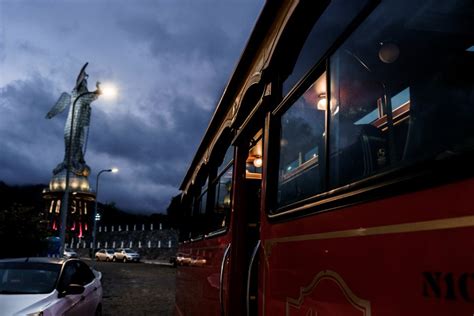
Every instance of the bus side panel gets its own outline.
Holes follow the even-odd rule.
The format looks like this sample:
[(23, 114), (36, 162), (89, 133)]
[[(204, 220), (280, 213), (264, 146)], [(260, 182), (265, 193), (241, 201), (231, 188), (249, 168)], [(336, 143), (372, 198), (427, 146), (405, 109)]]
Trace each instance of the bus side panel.
[(471, 200), (474, 195), (474, 179), (435, 188), (310, 216), (275, 224), (265, 223), (263, 228), (264, 242), (264, 284), (261, 290), (265, 291), (264, 306), (265, 315), (382, 315), (386, 316), (405, 315), (472, 315), (474, 308), (474, 205)]
[[(226, 246), (228, 245), (228, 236), (223, 236), (207, 240), (194, 242), (180, 245), (177, 257), (176, 296), (176, 315), (220, 315), (221, 308), (219, 299), (220, 291), (220, 277), (221, 265)], [(224, 281), (228, 278), (225, 274)], [(228, 268), (225, 272), (227, 275)]]

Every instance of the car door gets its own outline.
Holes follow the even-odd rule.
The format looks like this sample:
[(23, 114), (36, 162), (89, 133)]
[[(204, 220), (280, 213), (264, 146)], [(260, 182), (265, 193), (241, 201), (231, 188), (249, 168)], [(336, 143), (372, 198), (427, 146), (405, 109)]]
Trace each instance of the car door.
[(83, 285), (85, 289), (82, 295), (80, 306), (80, 315), (94, 315), (97, 307), (100, 303), (102, 295), (102, 290), (100, 280), (97, 280), (93, 272), (84, 262), (78, 261), (77, 264), (77, 280), (78, 284)]
[(116, 260), (120, 261), (121, 259), (122, 261), (122, 249), (118, 249), (115, 253)]
[[(77, 311), (80, 307), (81, 302), (82, 294), (76, 295), (69, 295), (62, 297), (58, 297), (54, 310), (59, 315), (81, 315)], [(67, 286), (71, 284), (75, 284), (75, 281), (77, 273), (77, 267), (76, 260), (73, 260), (66, 262), (63, 268), (57, 289), (59, 294), (60, 294), (65, 290)]]
[(73, 316), (94, 315), (97, 306), (100, 302), (102, 294), (102, 290), (100, 286), (100, 281), (96, 280), (95, 276), (88, 266), (77, 260), (72, 260), (65, 263), (58, 287), (58, 292), (62, 293), (67, 286), (73, 284), (84, 286), (84, 292), (76, 295), (69, 295), (62, 297), (58, 297), (58, 300), (54, 309), (56, 314), (60, 315)]

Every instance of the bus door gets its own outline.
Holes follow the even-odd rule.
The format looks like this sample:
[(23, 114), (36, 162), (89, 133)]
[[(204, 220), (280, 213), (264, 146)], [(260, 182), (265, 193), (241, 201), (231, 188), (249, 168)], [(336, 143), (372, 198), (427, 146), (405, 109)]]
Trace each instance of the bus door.
[(257, 315), (257, 296), (258, 250), (260, 242), (260, 206), (262, 171), (262, 131), (260, 131), (240, 143), (242, 145), (237, 145), (235, 169), (236, 173), (235, 181), (234, 202), (234, 213), (231, 254), (231, 274), (229, 294), (229, 300), (230, 304), (229, 315)]

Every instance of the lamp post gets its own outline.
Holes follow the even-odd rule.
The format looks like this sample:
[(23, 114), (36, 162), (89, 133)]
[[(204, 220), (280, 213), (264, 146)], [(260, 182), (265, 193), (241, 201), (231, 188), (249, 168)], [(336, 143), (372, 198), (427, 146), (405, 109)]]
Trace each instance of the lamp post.
[(61, 208), (60, 212), (61, 216), (60, 239), (60, 256), (63, 256), (65, 247), (65, 239), (66, 231), (67, 217), (69, 209), (69, 198), (70, 190), (69, 185), (71, 164), (72, 148), (73, 134), (73, 130), (75, 118), (75, 107), (78, 100), (86, 96), (91, 95), (100, 95), (102, 90), (98, 89), (95, 91), (82, 93), (77, 96), (72, 105), (72, 112), (70, 128), (70, 133), (68, 141), (69, 151), (67, 157), (65, 186), (64, 193), (61, 204)]
[(93, 218), (94, 222), (93, 225), (92, 238), (93, 236), (92, 256), (94, 256), (96, 245), (96, 240), (97, 220), (97, 209), (98, 203), (99, 183), (99, 178), (102, 173), (106, 172), (110, 172), (114, 173), (118, 172), (118, 168), (114, 168), (110, 169), (104, 169), (100, 171), (97, 175), (96, 182), (96, 197), (94, 207), (94, 213)]

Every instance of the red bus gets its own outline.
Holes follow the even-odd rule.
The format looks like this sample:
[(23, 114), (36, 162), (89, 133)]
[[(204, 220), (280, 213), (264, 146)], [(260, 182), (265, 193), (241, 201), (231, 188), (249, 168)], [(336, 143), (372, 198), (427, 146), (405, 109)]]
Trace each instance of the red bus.
[(182, 226), (177, 268), (176, 315), (373, 315), (474, 315), (474, 2), (470, 0), (443, 1), (393, 0), (381, 1), (359, 0), (289, 0), (266, 2), (233, 74), (218, 104), (205, 134), (181, 186), (180, 213)]

